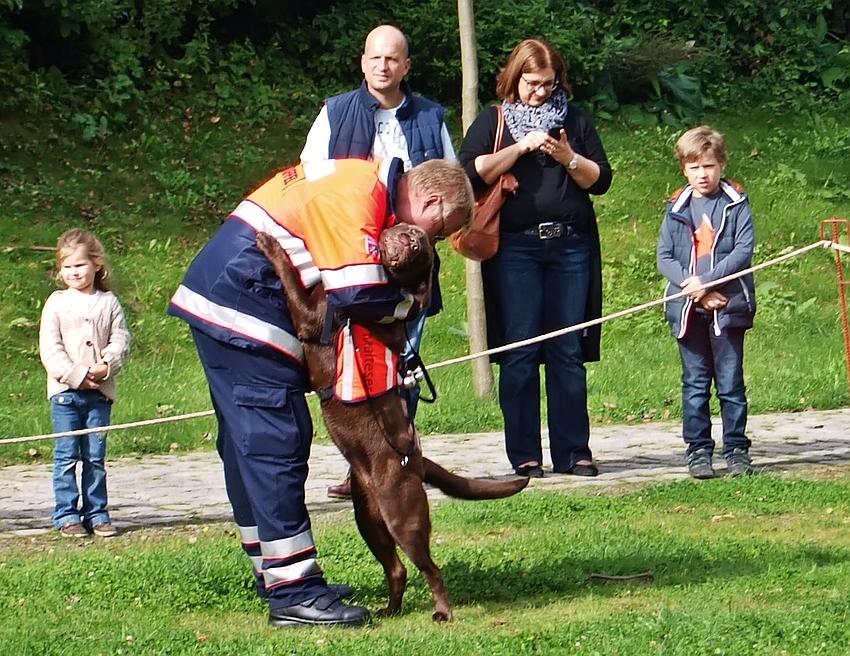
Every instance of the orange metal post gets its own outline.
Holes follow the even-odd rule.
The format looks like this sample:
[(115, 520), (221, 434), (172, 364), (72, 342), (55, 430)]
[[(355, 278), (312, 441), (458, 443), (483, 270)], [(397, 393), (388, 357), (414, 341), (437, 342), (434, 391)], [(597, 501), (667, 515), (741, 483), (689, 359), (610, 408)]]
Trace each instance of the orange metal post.
[[(850, 328), (848, 324), (847, 293), (848, 282), (844, 277), (843, 252), (833, 248), (835, 258), (837, 274), (839, 298), (845, 351), (845, 358), (848, 375), (848, 386), (850, 386)], [(850, 246), (850, 220), (834, 217), (820, 222), (820, 240), (828, 240), (846, 246)]]

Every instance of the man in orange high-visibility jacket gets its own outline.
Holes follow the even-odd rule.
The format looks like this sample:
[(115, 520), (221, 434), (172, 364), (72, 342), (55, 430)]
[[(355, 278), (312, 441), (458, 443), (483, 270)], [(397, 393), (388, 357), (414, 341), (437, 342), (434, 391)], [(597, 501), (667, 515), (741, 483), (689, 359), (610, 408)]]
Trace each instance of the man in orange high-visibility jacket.
[[(301, 161), (306, 163), (333, 159), (353, 158), (369, 160), (394, 157), (402, 158), (406, 170), (424, 161), (443, 158), (457, 160), (445, 119), (445, 108), (413, 92), (405, 78), (411, 67), (407, 37), (395, 26), (384, 24), (372, 29), (366, 38), (360, 62), (364, 80), (359, 88), (327, 99), (311, 127), (301, 154)], [(401, 356), (404, 363), (411, 363), (417, 358), (424, 332), (426, 318), (437, 315), (442, 310), (442, 298), (439, 282), (440, 259), (435, 251), (430, 306), (405, 323), (406, 345)], [(402, 389), (411, 423), (415, 421), (420, 392), (419, 383)], [(351, 498), (350, 472), (342, 482), (328, 487), (327, 494), (333, 498)]]
[(168, 312), (189, 322), (207, 379), (219, 427), (217, 446), (223, 462), (226, 488), (243, 545), (255, 568), (258, 594), (269, 601), (269, 622), (275, 626), (306, 624), (362, 625), (371, 619), (367, 609), (342, 602), (351, 588), (327, 585), (318, 563), (303, 494), (313, 426), (304, 396), (308, 383), (298, 342), (278, 277), (254, 241), (258, 230), (273, 235), (287, 252), (307, 288), (321, 281), (332, 307), (360, 321), (406, 320), (421, 310), (412, 294), (389, 281), (380, 259), (378, 238), (382, 230), (400, 221), (422, 227), (432, 240), (456, 231), (472, 216), (473, 196), (467, 178), (458, 165), (444, 160), (430, 160), (403, 174), (401, 161), (334, 160), (292, 167), (279, 172), (240, 203), (191, 264), (170, 305)]

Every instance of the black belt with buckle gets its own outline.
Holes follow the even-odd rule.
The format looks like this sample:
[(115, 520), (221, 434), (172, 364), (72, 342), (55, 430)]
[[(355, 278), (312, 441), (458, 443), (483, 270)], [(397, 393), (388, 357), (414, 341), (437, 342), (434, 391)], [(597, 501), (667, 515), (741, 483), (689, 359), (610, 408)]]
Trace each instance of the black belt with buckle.
[(522, 232), (524, 234), (537, 236), (539, 239), (544, 240), (559, 238), (570, 234), (572, 230), (571, 226), (567, 223), (561, 222), (543, 222)]

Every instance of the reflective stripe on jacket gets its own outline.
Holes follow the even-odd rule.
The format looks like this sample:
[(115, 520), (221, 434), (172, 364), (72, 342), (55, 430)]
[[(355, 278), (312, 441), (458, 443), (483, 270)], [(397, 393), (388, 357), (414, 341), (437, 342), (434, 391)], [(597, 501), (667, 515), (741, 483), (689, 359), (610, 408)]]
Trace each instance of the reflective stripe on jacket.
[[(238, 206), (192, 262), (167, 311), (217, 340), (243, 348), (269, 348), (301, 362), (302, 352), (294, 330), (280, 282), (268, 260), (255, 245), (256, 232), (263, 230), (277, 239), (301, 274), (302, 283), (309, 288), (322, 280), (332, 306), (363, 321), (403, 320), (420, 311), (412, 296), (389, 282), (378, 251), (378, 235), (395, 221), (390, 209), (389, 189), (394, 192), (395, 182), (387, 183), (387, 167), (381, 163), (356, 160), (330, 161), (284, 169), (252, 193)], [(399, 173), (400, 160), (394, 160), (389, 176)]]

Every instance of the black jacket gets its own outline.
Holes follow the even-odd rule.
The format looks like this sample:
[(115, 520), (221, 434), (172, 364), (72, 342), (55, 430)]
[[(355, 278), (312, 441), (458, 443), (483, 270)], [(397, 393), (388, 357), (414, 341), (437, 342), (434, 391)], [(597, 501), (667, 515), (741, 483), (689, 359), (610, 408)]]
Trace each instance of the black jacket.
[[(597, 222), (590, 195), (602, 195), (611, 187), (612, 171), (600, 139), (589, 116), (575, 105), (571, 104), (563, 127), (575, 152), (596, 162), (600, 169), (599, 179), (586, 191), (573, 183), (565, 167), (541, 152), (522, 155), (511, 169), (520, 184), (516, 196), (507, 198), (500, 214), (500, 231), (519, 232), (545, 221), (564, 221), (590, 236), (591, 247), (590, 285), (584, 320), (588, 321), (602, 317), (602, 277), (601, 250)], [(482, 111), (467, 131), (459, 156), (459, 162), (465, 169), (476, 191), (485, 190), (487, 186), (474, 168), (474, 160), (479, 155), (493, 152), (498, 116), (497, 108), (493, 106)], [(489, 348), (495, 348), (505, 343), (494, 294), (490, 293), (494, 283), (493, 260), (482, 262), (482, 269)], [(600, 357), (601, 325), (596, 325), (586, 330), (581, 339), (585, 362), (598, 361)], [(501, 144), (503, 148), (516, 143), (506, 128)], [(491, 359), (499, 362), (498, 354)]]

